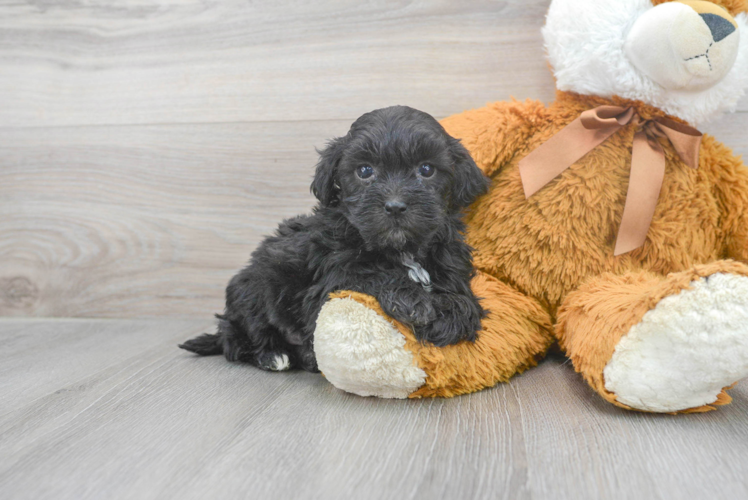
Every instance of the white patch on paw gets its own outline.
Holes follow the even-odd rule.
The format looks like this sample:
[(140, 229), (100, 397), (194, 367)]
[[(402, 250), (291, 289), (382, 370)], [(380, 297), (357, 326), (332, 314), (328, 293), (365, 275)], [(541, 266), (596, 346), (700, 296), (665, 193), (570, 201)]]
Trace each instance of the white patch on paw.
[(375, 396), (385, 398), (405, 398), (425, 383), (426, 373), (415, 364), (413, 354), (405, 348), (405, 338), (391, 323), (371, 309), (349, 298), (330, 300), (324, 305), (318, 317), (314, 337), (314, 349), (319, 369), (334, 386), (342, 390), (362, 396)]
[(280, 355), (276, 355), (273, 362), (272, 371), (284, 371), (290, 369), (290, 362), (289, 357), (285, 354)]
[(722, 389), (748, 375), (748, 278), (736, 275), (719, 273), (690, 283), (692, 288), (662, 299), (654, 309), (647, 312), (639, 323), (633, 326), (627, 335), (620, 340), (611, 359), (604, 370), (605, 389), (616, 395), (618, 401), (634, 408), (655, 412), (670, 412), (697, 407), (715, 402)]

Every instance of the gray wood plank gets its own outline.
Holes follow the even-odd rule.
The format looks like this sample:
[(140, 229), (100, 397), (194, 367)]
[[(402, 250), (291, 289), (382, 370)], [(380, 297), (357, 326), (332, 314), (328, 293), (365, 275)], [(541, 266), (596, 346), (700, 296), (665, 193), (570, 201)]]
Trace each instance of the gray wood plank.
[(744, 164), (748, 155), (748, 123), (748, 111), (743, 110), (732, 113), (727, 113), (701, 127), (701, 131), (712, 135), (731, 148), (732, 148), (735, 154), (743, 156)]
[[(198, 0), (178, 2), (118, 3), (96, 0), (83, 3), (68, 0), (57, 2), (9, 3), (0, 10), (0, 124), (21, 127), (105, 124), (202, 123), (288, 120), (351, 119), (368, 110), (397, 103), (410, 104), (440, 117), (512, 96), (550, 101), (553, 97), (553, 79), (546, 65), (540, 31), (549, 0), (457, 1), (407, 2), (401, 0), (304, 2), (246, 2), (235, 0), (214, 3)], [(739, 101), (738, 110), (748, 111), (748, 96)]]
[(7, 130), (0, 146), (0, 280), (0, 315), (81, 316), (91, 317), (194, 316), (206, 318), (222, 310), (224, 287), (233, 273), (245, 264), (256, 243), (265, 235), (271, 234), (282, 219), (310, 211), (315, 200), (308, 191), (317, 158), (314, 147), (323, 147), (327, 139), (347, 132), (349, 122), (288, 123), (23, 129)]
[(133, 358), (141, 355), (147, 345), (172, 347), (187, 336), (208, 331), (214, 328), (213, 322), (195, 320), (103, 321), (83, 321), (75, 319), (58, 319), (43, 322), (27, 320), (0, 318), (0, 397), (0, 414), (6, 413), (8, 409), (27, 404), (63, 386), (75, 386), (76, 382), (95, 373), (114, 368), (121, 369), (124, 362), (128, 367)]
[[(28, 129), (0, 129), (0, 227), (0, 315), (71, 317), (127, 317), (188, 316), (206, 318), (222, 309), (224, 287), (231, 275), (247, 261), (250, 253), (263, 236), (271, 233), (281, 219), (308, 212), (315, 201), (308, 190), (316, 158), (315, 147), (322, 147), (327, 139), (346, 133), (350, 122), (338, 121), (46, 128)], [(736, 113), (708, 129), (741, 154), (748, 152), (748, 113)]]
[[(403, 102), (441, 116), (499, 99), (532, 97), (547, 101), (553, 98), (553, 81), (545, 61), (540, 31), (549, 0), (457, 1), (406, 2), (401, 0), (304, 2), (259, 2), (190, 0), (181, 2), (115, 3), (99, 0), (87, 2), (10, 3), (0, 11), (0, 123), (12, 126), (226, 122), (272, 120), (351, 119), (370, 109)], [(748, 110), (748, 98), (743, 98), (738, 109)]]
[[(404, 2), (392, 0), (316, 2), (187, 2), (114, 3), (97, 0), (86, 2), (9, 3), (0, 9), (0, 274), (0, 315), (68, 317), (207, 317), (221, 308), (225, 283), (244, 262), (262, 236), (271, 233), (281, 219), (308, 211), (314, 201), (307, 190), (316, 156), (313, 148), (346, 131), (350, 121), (364, 111), (395, 103), (411, 104), (441, 117), (510, 96), (553, 99), (553, 83), (544, 61), (539, 29), (549, 0), (488, 2)], [(705, 128), (742, 153), (748, 152), (748, 100), (742, 100), (738, 112)]]
[(58, 125), (222, 122), (274, 120), (351, 119), (370, 109), (403, 102), (440, 116), (515, 94), (552, 99), (554, 86), (544, 59), (540, 32), (548, 0), (456, 2), (452, 1), (411, 2), (398, 0), (305, 2), (286, 0), (277, 2), (207, 1), (128, 3), (97, 0), (85, 2), (10, 3), (0, 10), (0, 124), (26, 127)]
[(620, 410), (604, 402), (575, 373), (570, 363), (556, 358), (538, 368), (550, 375), (540, 383), (534, 383), (533, 378), (518, 378), (511, 385), (518, 397), (522, 398), (522, 423), (529, 469), (544, 472), (533, 477), (534, 493), (553, 491), (582, 492), (590, 498), (643, 499), (691, 498), (695, 495), (711, 498), (746, 498), (748, 494), (748, 418), (748, 385), (744, 380), (731, 393), (735, 400), (732, 404), (710, 413), (687, 415), (657, 415)]
[[(335, 389), (320, 376), (306, 373), (267, 373), (218, 358), (196, 358), (173, 347), (181, 329), (187, 337), (200, 328), (194, 322), (70, 320), (79, 330), (52, 320), (34, 320), (32, 328), (10, 319), (0, 322), (0, 339), (26, 334), (25, 345), (36, 349), (14, 349), (21, 365), (34, 366), (58, 351), (59, 345), (44, 343), (43, 330), (69, 337), (78, 348), (65, 353), (66, 363), (59, 363), (59, 385), (47, 384), (33, 400), (20, 400), (0, 420), (0, 495), (8, 499), (167, 498), (575, 498), (744, 498), (748, 492), (748, 419), (748, 388), (744, 382), (732, 391), (734, 404), (709, 414), (678, 416), (641, 414), (619, 410), (599, 400), (562, 359), (551, 357), (536, 368), (495, 389), (447, 400), (392, 401), (352, 396)], [(142, 352), (124, 351), (117, 364), (102, 368), (98, 344), (105, 336), (126, 337), (128, 331)], [(87, 377), (76, 371), (79, 364), (90, 367)], [(12, 384), (0, 385), (0, 396), (12, 389)]]

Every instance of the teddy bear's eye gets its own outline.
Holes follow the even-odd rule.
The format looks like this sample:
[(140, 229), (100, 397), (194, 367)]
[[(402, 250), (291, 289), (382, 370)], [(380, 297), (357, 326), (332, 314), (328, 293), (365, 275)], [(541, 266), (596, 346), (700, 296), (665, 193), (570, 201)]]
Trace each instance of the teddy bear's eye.
[(371, 177), (372, 176), (374, 172), (373, 168), (369, 165), (362, 165), (357, 168), (356, 172), (358, 177), (362, 179), (366, 179)]
[(432, 176), (435, 172), (435, 170), (431, 165), (427, 164), (423, 164), (419, 167), (418, 171), (421, 176), (427, 178)]

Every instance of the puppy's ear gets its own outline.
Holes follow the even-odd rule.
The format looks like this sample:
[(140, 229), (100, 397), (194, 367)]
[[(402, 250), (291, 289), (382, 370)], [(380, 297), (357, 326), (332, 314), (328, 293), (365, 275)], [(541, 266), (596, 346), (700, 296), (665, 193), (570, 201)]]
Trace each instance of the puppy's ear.
[(340, 201), (338, 197), (339, 191), (336, 180), (337, 168), (348, 141), (348, 136), (343, 136), (335, 139), (329, 142), (324, 150), (317, 150), (320, 158), (317, 164), (313, 181), (310, 188), (311, 191), (320, 202), (322, 206), (335, 206)]
[(460, 210), (467, 207), (478, 197), (487, 192), (491, 180), (487, 178), (476, 164), (467, 150), (458, 139), (451, 138), (450, 141), (450, 151), (452, 156), (454, 168), (454, 174), (452, 186), (452, 195), (451, 202), (453, 210)]

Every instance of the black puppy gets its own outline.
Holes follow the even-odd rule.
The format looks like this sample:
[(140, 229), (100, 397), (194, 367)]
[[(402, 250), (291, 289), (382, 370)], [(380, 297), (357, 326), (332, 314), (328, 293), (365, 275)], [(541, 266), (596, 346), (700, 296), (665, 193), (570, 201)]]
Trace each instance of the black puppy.
[(354, 122), (346, 136), (332, 140), (321, 154), (311, 189), (319, 201), (312, 214), (287, 220), (280, 225), (275, 235), (264, 240), (252, 255), (249, 265), (235, 276), (227, 286), (225, 313), (219, 317), (218, 333), (202, 335), (179, 346), (202, 355), (224, 354), (229, 361), (245, 361), (268, 371), (295, 368), (318, 371), (312, 343), (316, 319), (329, 294), (338, 290), (353, 290), (376, 296), (386, 314), (413, 327), (416, 338), (442, 347), (465, 339), (474, 340), (484, 312), (469, 286), (473, 272), (471, 250), (463, 240), (462, 210), (487, 189), (489, 183), (460, 142), (450, 136), (432, 116), (409, 107), (395, 106), (369, 112)]

